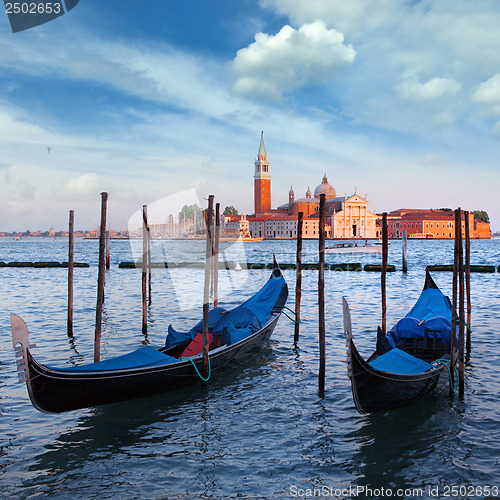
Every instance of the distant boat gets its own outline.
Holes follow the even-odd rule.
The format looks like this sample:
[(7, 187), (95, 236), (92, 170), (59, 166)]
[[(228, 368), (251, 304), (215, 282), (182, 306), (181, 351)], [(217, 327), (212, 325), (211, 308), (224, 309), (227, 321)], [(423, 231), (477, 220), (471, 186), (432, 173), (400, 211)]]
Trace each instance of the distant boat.
[[(199, 382), (202, 365), (202, 321), (185, 333), (176, 331), (169, 325), (165, 347), (157, 349), (147, 346), (127, 354), (96, 363), (63, 368), (57, 368), (39, 363), (32, 355), (27, 326), (19, 316), (11, 314), (13, 344), (19, 357), (18, 366), (20, 381), (25, 381), (32, 404), (42, 412), (55, 413), (139, 398), (183, 388)], [(211, 310), (209, 316), (209, 364), (212, 375), (237, 367), (255, 356), (268, 341), (278, 321), (288, 296), (288, 287), (275, 260), (271, 277), (259, 291), (239, 306), (229, 311), (219, 307)]]
[(435, 236), (431, 233), (411, 233), (409, 234), (408, 235), (408, 239), (433, 239), (434, 237)]
[(376, 245), (372, 245), (367, 241), (363, 242), (365, 243), (359, 242), (348, 241), (350, 242), (339, 243), (325, 248), (325, 251), (330, 253), (357, 253), (361, 252), (370, 253), (380, 253), (383, 247)]
[(343, 297), (344, 329), (346, 341), (348, 374), (350, 379), (353, 397), (356, 408), (361, 414), (387, 410), (412, 404), (420, 401), (447, 387), (450, 361), (451, 318), (452, 312), (449, 300), (437, 286), (427, 270), (424, 288), (418, 300), (408, 314), (402, 319), (384, 336), (379, 326), (376, 351), (365, 361), (356, 348), (352, 336), (351, 314), (347, 302)]
[(259, 242), (264, 240), (264, 237), (253, 237), (247, 236), (249, 237), (245, 237), (239, 236), (241, 237), (234, 237), (231, 236), (227, 237), (220, 237), (219, 240), (221, 242)]

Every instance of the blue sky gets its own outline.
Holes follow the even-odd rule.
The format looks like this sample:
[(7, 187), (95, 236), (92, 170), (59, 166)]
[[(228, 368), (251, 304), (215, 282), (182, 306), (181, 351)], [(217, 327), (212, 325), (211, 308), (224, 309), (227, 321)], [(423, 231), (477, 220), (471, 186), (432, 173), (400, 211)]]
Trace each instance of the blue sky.
[(273, 207), (285, 203), (291, 184), (298, 198), (321, 182), (324, 172), (339, 194), (367, 193), (371, 209), (380, 212), (402, 208), (434, 208), (447, 207), (489, 211), (493, 230), (500, 230), (499, 186), (500, 101), (500, 5), (494, 0), (461, 1), (329, 0), (198, 0), (178, 2), (167, 0), (126, 0), (114, 1), (83, 0), (66, 15), (34, 29), (12, 34), (6, 14), (0, 14), (0, 230), (65, 229), (70, 208), (76, 211), (76, 228), (92, 228), (99, 220), (100, 191), (109, 191), (109, 223), (118, 230), (140, 206), (193, 187), (201, 198), (213, 193), (222, 206), (233, 204), (241, 213), (253, 211), (253, 166), (262, 129), (271, 165)]

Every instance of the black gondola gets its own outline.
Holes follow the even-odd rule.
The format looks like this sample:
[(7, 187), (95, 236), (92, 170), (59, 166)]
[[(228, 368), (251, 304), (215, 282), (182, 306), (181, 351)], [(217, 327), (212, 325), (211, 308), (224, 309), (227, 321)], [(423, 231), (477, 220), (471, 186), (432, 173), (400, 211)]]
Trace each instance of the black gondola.
[[(165, 347), (157, 349), (147, 346), (125, 355), (96, 363), (66, 368), (49, 367), (36, 361), (30, 351), (29, 336), (26, 324), (19, 316), (11, 314), (13, 345), (19, 358), (18, 367), (21, 381), (26, 381), (29, 396), (34, 406), (42, 412), (56, 413), (134, 399), (170, 391), (196, 384), (200, 379), (202, 360), (200, 337), (202, 329), (202, 321), (186, 333), (177, 332), (170, 327)], [(238, 307), (228, 311), (218, 307), (210, 311), (209, 320), (210, 345), (209, 360), (212, 375), (238, 366), (255, 356), (268, 341), (277, 323), (288, 296), (288, 287), (275, 260), (271, 277), (257, 293)]]
[(343, 297), (344, 330), (346, 340), (348, 375), (350, 379), (355, 406), (360, 414), (387, 410), (412, 404), (422, 400), (440, 391), (448, 386), (451, 352), (451, 330), (452, 308), (449, 300), (440, 290), (427, 271), (424, 288), (418, 300), (408, 314), (402, 319), (384, 336), (380, 327), (378, 327), (377, 349), (366, 362), (359, 353), (353, 341), (350, 310), (347, 301)]

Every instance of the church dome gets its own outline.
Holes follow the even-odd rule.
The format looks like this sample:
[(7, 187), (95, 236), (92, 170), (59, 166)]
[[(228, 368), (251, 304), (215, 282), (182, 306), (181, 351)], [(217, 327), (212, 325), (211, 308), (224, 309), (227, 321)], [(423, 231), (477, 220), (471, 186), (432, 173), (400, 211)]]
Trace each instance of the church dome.
[(329, 185), (326, 175), (326, 173), (324, 176), (321, 184), (317, 186), (314, 192), (314, 196), (315, 198), (319, 198), (321, 194), (325, 194), (326, 199), (336, 197), (336, 192), (333, 186)]

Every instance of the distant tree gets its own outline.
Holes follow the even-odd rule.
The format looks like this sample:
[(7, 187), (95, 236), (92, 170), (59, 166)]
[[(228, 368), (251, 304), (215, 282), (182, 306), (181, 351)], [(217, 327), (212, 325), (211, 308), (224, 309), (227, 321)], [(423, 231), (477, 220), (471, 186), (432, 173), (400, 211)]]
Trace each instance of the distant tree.
[(438, 210), (443, 211), (449, 212), (454, 211), (450, 208), (441, 208)]
[(238, 214), (238, 210), (233, 206), (232, 205), (230, 206), (226, 206), (224, 210), (223, 215), (229, 216), (236, 215)]
[(196, 233), (203, 232), (204, 226), (204, 221), (202, 212), (200, 208), (197, 204), (192, 205), (185, 205), (179, 214), (179, 222), (190, 221), (192, 221), (193, 223), (196, 218), (196, 226), (195, 231)]
[(475, 219), (483, 221), (489, 223), (490, 221), (488, 214), (486, 211), (474, 211), (474, 217)]

